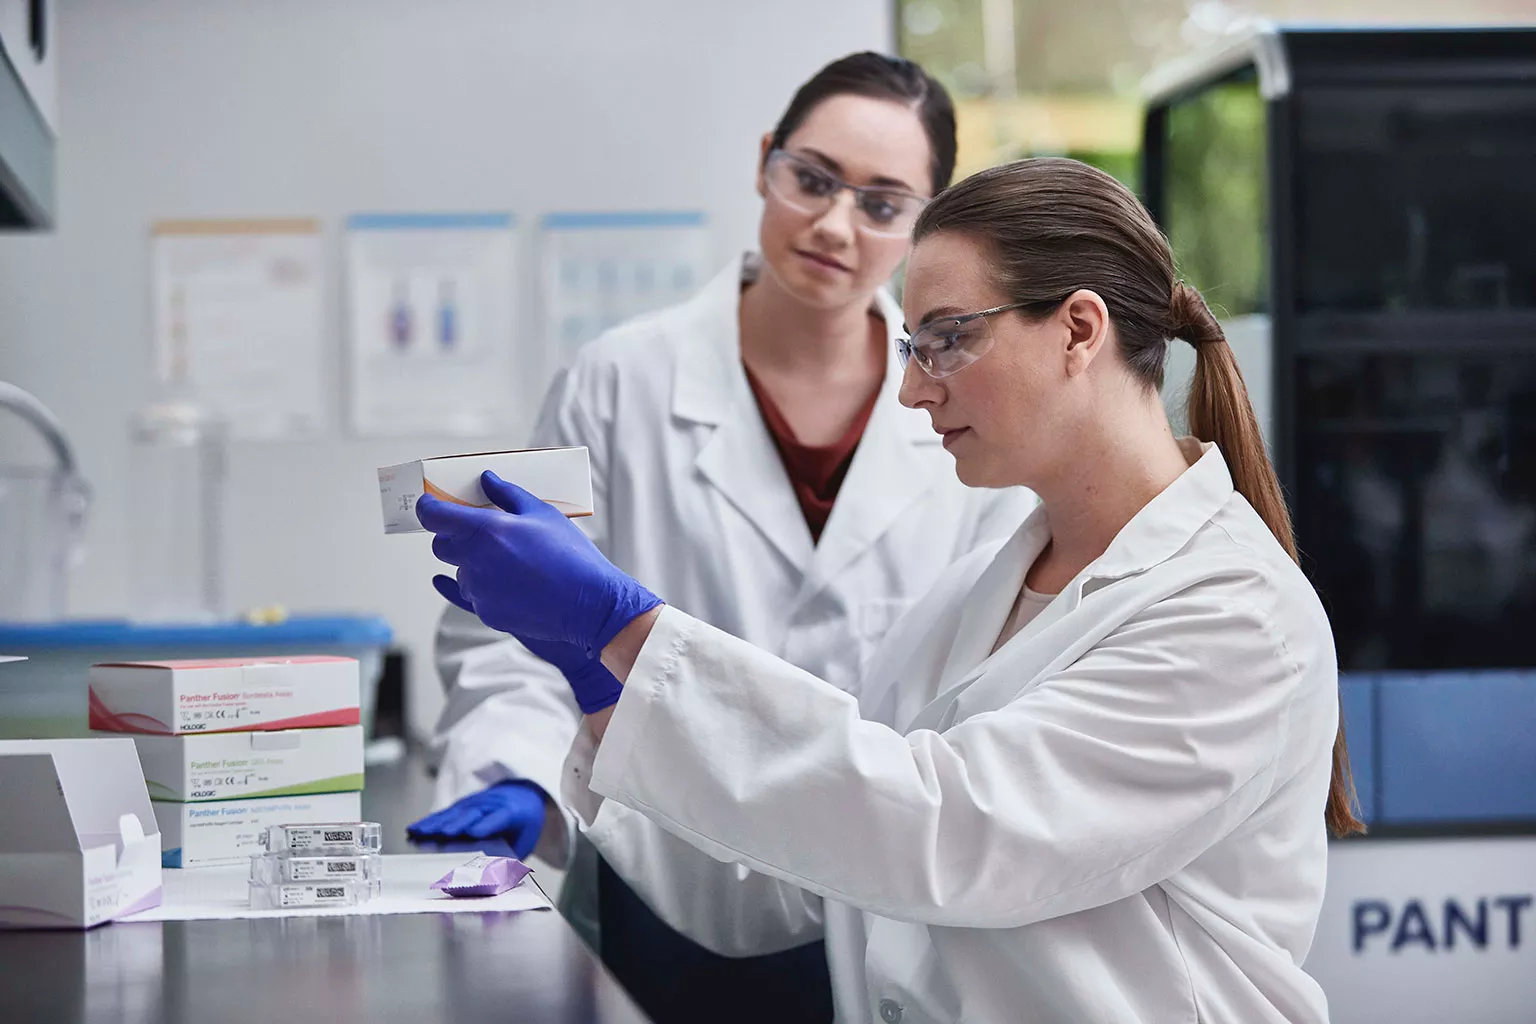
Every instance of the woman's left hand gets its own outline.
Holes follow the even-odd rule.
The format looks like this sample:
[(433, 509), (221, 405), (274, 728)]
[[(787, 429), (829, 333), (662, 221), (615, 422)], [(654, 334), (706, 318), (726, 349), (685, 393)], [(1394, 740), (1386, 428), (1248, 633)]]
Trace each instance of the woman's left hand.
[(659, 598), (612, 565), (583, 532), (558, 511), (526, 491), (486, 471), (481, 478), (482, 490), (498, 508), (477, 508), (446, 502), (424, 494), (416, 504), (418, 520), (435, 535), (432, 552), (439, 559), (458, 568), (456, 578), (436, 577), (434, 583), (445, 597), (479, 617), (486, 625), (521, 638), (574, 645), (590, 659), (598, 658), (611, 639), (634, 619), (662, 603)]

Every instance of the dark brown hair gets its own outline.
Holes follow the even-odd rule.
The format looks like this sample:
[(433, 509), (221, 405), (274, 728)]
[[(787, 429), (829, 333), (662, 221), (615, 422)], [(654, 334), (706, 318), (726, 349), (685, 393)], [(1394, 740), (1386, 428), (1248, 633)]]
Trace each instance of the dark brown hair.
[(915, 62), (867, 51), (844, 57), (824, 67), (798, 89), (774, 130), (771, 142), (771, 149), (781, 149), (789, 137), (820, 103), (835, 96), (848, 94), (903, 103), (916, 110), (928, 140), (931, 154), (930, 170), (932, 191), (936, 193), (948, 185), (953, 175), (957, 149), (955, 113), (951, 99), (944, 87)]
[[(914, 228), (914, 242), (937, 232), (956, 232), (978, 239), (989, 249), (996, 284), (1009, 301), (1054, 306), (1080, 288), (1096, 292), (1107, 305), (1120, 352), (1132, 373), (1150, 389), (1161, 388), (1169, 338), (1183, 339), (1196, 349), (1196, 367), (1188, 405), (1189, 430), (1199, 439), (1216, 443), (1225, 459), (1237, 491), (1253, 506), (1292, 560), (1297, 553), (1289, 512), (1268, 455), (1237, 363), (1220, 326), (1197, 290), (1176, 279), (1170, 246), (1142, 204), (1114, 178), (1077, 160), (1037, 157), (992, 168), (965, 179), (926, 206)], [(1353, 813), (1354, 794), (1342, 718), (1333, 749), (1333, 773), (1325, 814), (1327, 825), (1336, 836), (1365, 830)]]

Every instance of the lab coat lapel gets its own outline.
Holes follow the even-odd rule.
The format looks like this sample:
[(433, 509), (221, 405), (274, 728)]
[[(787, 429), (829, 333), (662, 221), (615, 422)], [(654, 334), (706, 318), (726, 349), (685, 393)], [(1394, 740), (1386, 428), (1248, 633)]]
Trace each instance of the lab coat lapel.
[(816, 550), (808, 586), (826, 585), (877, 542), (909, 508), (932, 489), (937, 473), (953, 471), (933, 454), (940, 440), (923, 421), (913, 422), (912, 413), (898, 405), (894, 388), (888, 385), (880, 393), (868, 425), (843, 482)]
[[(905, 731), (922, 728), (941, 730), (951, 727), (963, 708), (966, 715), (1002, 705), (1046, 673), (1057, 671), (1119, 627), (1136, 608), (1105, 595), (1087, 596), (1115, 580), (1140, 574), (1172, 557), (1230, 498), (1234, 490), (1223, 457), (1213, 445), (1182, 438), (1181, 443), (1191, 467), (1131, 519), (1100, 557), (1083, 569), (1044, 610), (995, 654), (990, 653), (1028, 570), (1050, 539), (1044, 507), (1037, 508), (977, 583), (965, 608), (965, 620), (950, 651), (938, 696), (913, 717)], [(1083, 619), (1066, 632), (1070, 642), (1048, 641), (1044, 634), (1081, 608)], [(1003, 664), (1007, 667), (984, 679), (988, 672)]]
[(906, 731), (919, 728), (937, 728), (945, 710), (981, 675), (990, 657), (990, 652), (1010, 613), (1027, 571), (1048, 542), (1050, 534), (1043, 508), (1037, 508), (1009, 541), (1005, 543), (978, 579), (965, 603), (960, 624), (942, 670), (936, 696), (905, 727)]
[(793, 565), (803, 570), (811, 563), (814, 544), (780, 458), (760, 414), (741, 365), (738, 312), (744, 261), (738, 259), (711, 282), (695, 301), (690, 343), (681, 353), (674, 373), (673, 416), (715, 427), (697, 454), (694, 467)]
[(926, 414), (901, 407), (898, 396), (903, 372), (895, 355), (894, 337), (900, 332), (901, 312), (887, 293), (879, 292), (876, 302), (887, 328), (887, 372), (873, 410), (816, 548), (807, 588), (825, 585), (878, 541), (900, 516), (932, 487), (938, 472), (953, 472), (945, 460), (934, 457), (941, 439), (932, 430)]
[[(735, 414), (721, 423), (696, 460), (697, 468), (773, 545), (790, 562), (803, 570), (811, 562), (814, 550), (810, 533), (777, 451), (755, 407), (750, 406), (753, 415)], [(751, 402), (753, 397), (748, 393), (741, 400)]]

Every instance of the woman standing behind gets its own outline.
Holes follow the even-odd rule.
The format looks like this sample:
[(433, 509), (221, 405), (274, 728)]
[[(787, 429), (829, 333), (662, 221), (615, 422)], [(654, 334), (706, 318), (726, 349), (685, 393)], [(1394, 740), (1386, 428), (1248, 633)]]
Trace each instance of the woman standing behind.
[[(979, 491), (962, 486), (925, 417), (897, 402), (902, 370), (893, 353), (902, 313), (881, 289), (905, 254), (910, 231), (925, 201), (951, 179), (956, 147), (953, 109), (942, 87), (913, 63), (864, 52), (831, 63), (801, 87), (757, 154), (761, 252), (734, 262), (693, 301), (622, 326), (585, 348), (550, 393), (532, 444), (588, 446), (598, 515), (589, 525), (593, 541), (614, 563), (647, 580), (673, 604), (855, 694), (863, 663), (899, 615), (955, 560), (1016, 528), (1033, 499), (1023, 490)], [(439, 660), (450, 692), (440, 728), (439, 812), (412, 826), (419, 838), (500, 836), (557, 864), (565, 864), (574, 830), (556, 806), (562, 763), (581, 719), (564, 678), (523, 646), (450, 608), (439, 631)], [(655, 1020), (809, 1021), (830, 1019), (825, 954), (814, 936), (770, 930), (710, 944), (716, 952), (777, 954), (757, 960), (728, 960), (675, 935), (606, 864), (590, 868), (585, 846), (572, 867), (563, 904), (580, 927), (598, 895), (601, 951), (608, 965)], [(634, 815), (634, 828), (651, 837), (647, 858), (674, 861), (678, 892), (707, 905), (716, 863)], [(600, 666), (577, 664), (571, 674), (610, 683)]]

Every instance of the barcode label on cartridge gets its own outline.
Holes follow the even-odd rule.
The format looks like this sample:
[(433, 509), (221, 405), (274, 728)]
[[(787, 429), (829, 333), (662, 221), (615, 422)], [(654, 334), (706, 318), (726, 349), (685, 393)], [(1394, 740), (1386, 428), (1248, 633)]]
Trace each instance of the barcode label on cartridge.
[(360, 862), (353, 858), (297, 858), (287, 861), (286, 865), (289, 878), (296, 881), (303, 881), (328, 877), (359, 877), (362, 873)]
[(341, 885), (328, 886), (322, 885), (285, 885), (280, 888), (279, 904), (283, 907), (321, 906), (348, 902), (348, 889)]
[(351, 845), (355, 846), (362, 845), (363, 841), (361, 830), (355, 827), (327, 828), (294, 828), (290, 827), (285, 830), (289, 849), (308, 849), (325, 846), (338, 845), (344, 846)]

